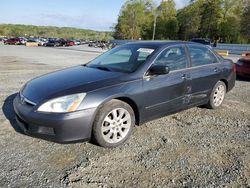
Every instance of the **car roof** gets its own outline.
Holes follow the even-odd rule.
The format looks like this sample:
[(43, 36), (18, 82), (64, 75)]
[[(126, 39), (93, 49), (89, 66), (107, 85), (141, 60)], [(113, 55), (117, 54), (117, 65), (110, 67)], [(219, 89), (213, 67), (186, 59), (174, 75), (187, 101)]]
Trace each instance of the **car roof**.
[(197, 45), (197, 43), (186, 41), (141, 41), (137, 42), (131, 42), (124, 44), (127, 45), (138, 45), (151, 46), (156, 48), (161, 47), (175, 45), (189, 44), (193, 44)]

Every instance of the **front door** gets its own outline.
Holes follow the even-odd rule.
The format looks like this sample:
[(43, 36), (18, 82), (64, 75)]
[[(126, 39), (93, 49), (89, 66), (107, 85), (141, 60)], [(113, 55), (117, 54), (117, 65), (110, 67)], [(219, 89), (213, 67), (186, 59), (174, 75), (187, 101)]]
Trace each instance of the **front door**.
[(187, 67), (188, 67), (188, 63), (185, 48), (184, 46), (176, 46), (174, 47), (169, 47), (162, 52), (154, 62), (151, 66), (158, 65), (163, 65), (168, 66), (170, 70), (169, 74), (164, 75), (152, 76), (145, 76), (143, 81), (144, 93), (144, 118), (145, 120), (156, 118), (161, 116), (178, 110), (186, 107), (188, 102), (186, 99), (186, 93), (188, 93), (187, 78), (189, 78), (189, 73)]

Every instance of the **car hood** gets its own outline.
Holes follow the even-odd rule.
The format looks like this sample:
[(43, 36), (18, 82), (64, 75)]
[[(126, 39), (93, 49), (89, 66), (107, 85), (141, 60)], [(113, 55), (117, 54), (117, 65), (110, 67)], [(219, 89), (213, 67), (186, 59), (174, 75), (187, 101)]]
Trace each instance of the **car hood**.
[(101, 70), (95, 68), (91, 68), (84, 66), (78, 66), (54, 72), (34, 79), (28, 82), (24, 87), (21, 92), (24, 97), (33, 102), (37, 104), (46, 100), (58, 97), (72, 94), (76, 93), (87, 92), (119, 82), (122, 75), (127, 75), (124, 73), (112, 72)]

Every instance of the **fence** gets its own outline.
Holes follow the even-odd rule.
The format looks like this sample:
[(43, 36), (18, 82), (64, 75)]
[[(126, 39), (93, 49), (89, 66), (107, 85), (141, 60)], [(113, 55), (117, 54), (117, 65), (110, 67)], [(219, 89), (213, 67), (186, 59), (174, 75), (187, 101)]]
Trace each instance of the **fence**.
[(223, 44), (219, 43), (216, 48), (213, 49), (218, 50), (228, 50), (229, 52), (229, 54), (236, 54), (240, 55), (244, 52), (250, 52), (250, 45), (233, 44)]

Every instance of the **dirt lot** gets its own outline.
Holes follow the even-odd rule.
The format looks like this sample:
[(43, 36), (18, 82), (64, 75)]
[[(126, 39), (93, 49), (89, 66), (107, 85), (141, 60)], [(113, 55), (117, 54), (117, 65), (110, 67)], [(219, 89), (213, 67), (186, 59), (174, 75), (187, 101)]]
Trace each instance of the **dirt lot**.
[(39, 75), (69, 66), (81, 64), (98, 55), (101, 51), (90, 52), (90, 48), (82, 47), (64, 49), (44, 48), (31, 48), (19, 46), (1, 46), (0, 47), (0, 104), (1, 108), (0, 113), (0, 187), (81, 187), (219, 187), (250, 187), (250, 80), (238, 80), (234, 89), (228, 94), (222, 107), (215, 111), (202, 108), (195, 108), (156, 120), (135, 128), (130, 140), (121, 147), (113, 149), (105, 149), (89, 143), (82, 143), (63, 145), (29, 137), (16, 132), (12, 103), (13, 98), (25, 82)]

